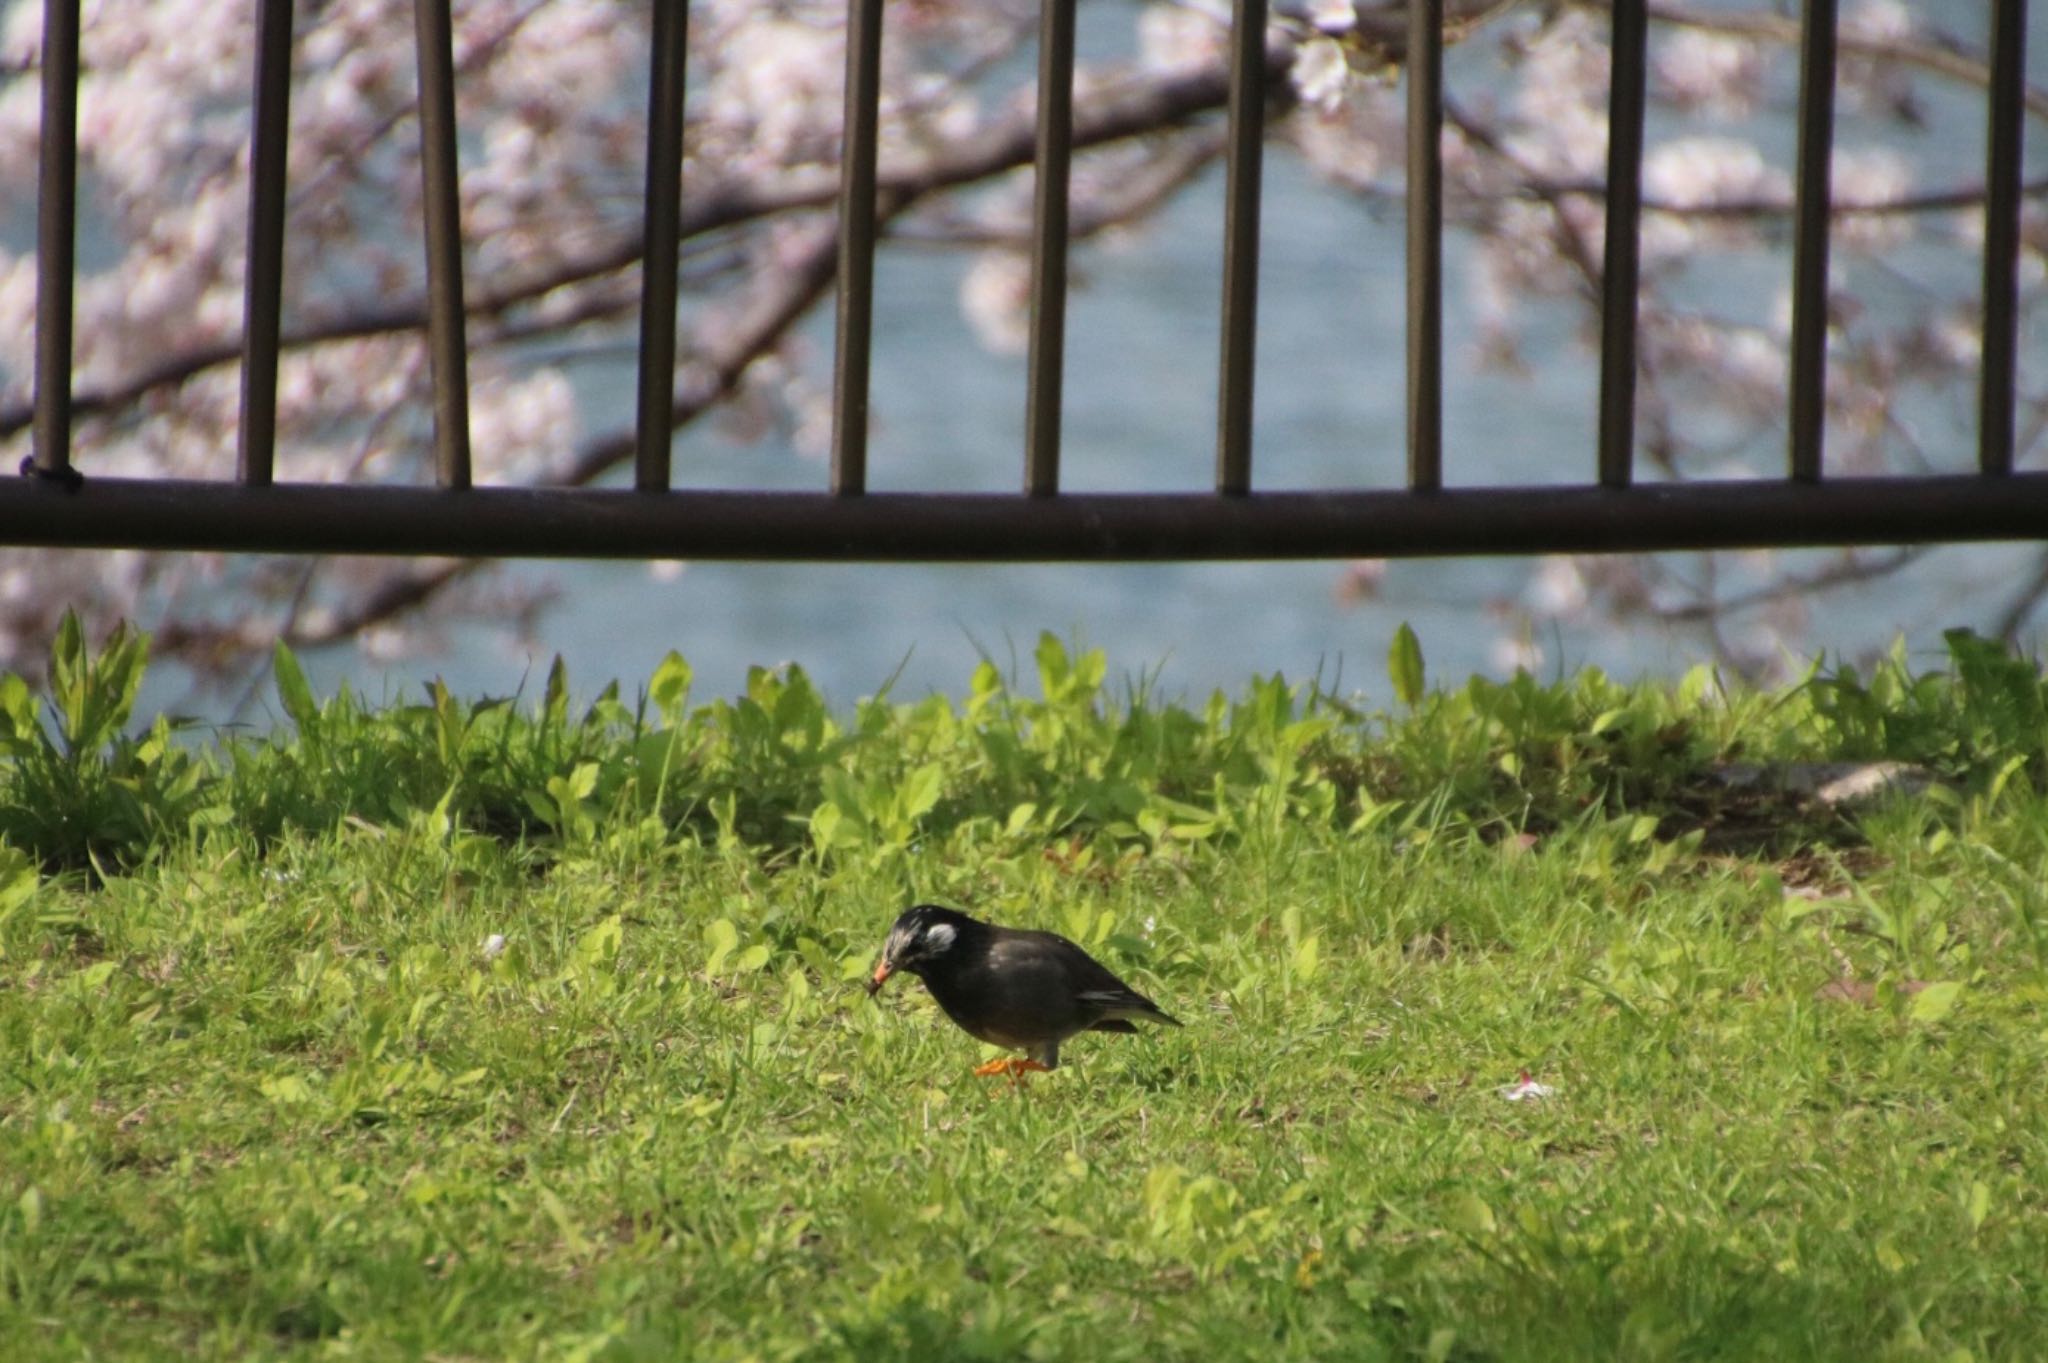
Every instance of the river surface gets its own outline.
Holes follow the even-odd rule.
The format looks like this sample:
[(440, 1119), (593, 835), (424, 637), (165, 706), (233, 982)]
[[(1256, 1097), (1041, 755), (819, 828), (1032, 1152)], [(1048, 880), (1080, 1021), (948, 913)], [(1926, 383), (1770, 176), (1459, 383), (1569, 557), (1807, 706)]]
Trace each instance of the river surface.
[[(1112, 677), (1149, 680), (1168, 694), (1201, 694), (1274, 671), (1384, 698), (1387, 642), (1403, 620), (1419, 631), (1433, 679), (1506, 674), (1525, 664), (1544, 677), (1591, 662), (1623, 676), (1673, 674), (1713, 655), (1699, 630), (1580, 615), (1528, 625), (1513, 608), (1530, 604), (1537, 560), (1482, 559), (1392, 562), (1370, 600), (1341, 591), (1346, 566), (1333, 563), (933, 566), (814, 564), (521, 564), (506, 571), (560, 593), (531, 643), (489, 628), (458, 630), (446, 652), (379, 664), (347, 649), (314, 661), (313, 675), (395, 695), (435, 674), (464, 694), (502, 694), (537, 687), (552, 654), (563, 654), (580, 694), (617, 677), (631, 690), (671, 648), (691, 659), (702, 694), (735, 692), (750, 666), (796, 661), (841, 705), (893, 683), (896, 697), (960, 691), (981, 656), (1026, 678), (1039, 631), (1108, 652)], [(1257, 399), (1255, 483), (1259, 488), (1399, 487), (1404, 465), (1402, 224), (1315, 184), (1287, 154), (1269, 157)], [(1191, 188), (1156, 224), (1124, 241), (1079, 248), (1070, 314), (1063, 477), (1067, 489), (1205, 490), (1212, 479), (1221, 184), (1215, 176)], [(956, 302), (964, 255), (885, 250), (878, 273), (871, 485), (878, 489), (1014, 489), (1021, 474), (1024, 364), (979, 348)], [(1445, 437), (1448, 483), (1590, 481), (1596, 369), (1565, 312), (1537, 316), (1522, 376), (1479, 370), (1457, 237), (1448, 246)], [(2032, 571), (2033, 548), (1946, 548), (1908, 577), (1834, 593), (1812, 603), (1794, 648), (1856, 655), (1885, 647), (1899, 633), (1931, 664), (1946, 625), (1988, 625), (2009, 586)], [(824, 464), (773, 440), (740, 445), (706, 422), (678, 439), (678, 486), (813, 488), (824, 485)], [(630, 411), (630, 372), (584, 381), (592, 412)], [(1944, 464), (1969, 467), (1973, 435), (1964, 427), (1947, 433)], [(831, 342), (829, 309), (806, 323), (821, 370)], [(1819, 562), (1820, 555), (1782, 553), (1752, 571)]]
[[(617, 677), (630, 693), (672, 648), (695, 665), (699, 696), (737, 691), (749, 666), (798, 661), (840, 705), (892, 684), (897, 698), (960, 690), (982, 656), (1026, 679), (1040, 630), (1108, 651), (1112, 678), (1145, 679), (1165, 694), (1201, 694), (1275, 672), (1386, 700), (1384, 659), (1391, 634), (1405, 620), (1418, 630), (1434, 681), (1529, 667), (1543, 677), (1592, 663), (1624, 676), (1674, 673), (1713, 655), (1698, 630), (1579, 614), (1530, 622), (1522, 608), (1557, 596), (1557, 582), (1538, 585), (1539, 560), (1476, 559), (1391, 563), (1369, 598), (1342, 590), (1346, 565), (1333, 563), (933, 566), (690, 563), (686, 565), (522, 563), (500, 569), (520, 585), (555, 593), (530, 639), (486, 623), (447, 630), (434, 647), (391, 657), (347, 646), (305, 660), (320, 690), (347, 682), (373, 699), (409, 696), (434, 675), (468, 696), (536, 692), (552, 655), (564, 655), (579, 696)], [(1320, 185), (1276, 143), (1267, 156), (1254, 475), (1257, 488), (1398, 487), (1404, 465), (1403, 230), (1399, 215)], [(1222, 176), (1199, 180), (1144, 229), (1076, 246), (1069, 314), (1063, 485), (1070, 490), (1207, 490), (1213, 473)], [(1015, 490), (1020, 478), (1025, 362), (982, 349), (957, 305), (969, 253), (890, 245), (879, 259), (870, 480), (876, 490)], [(1464, 239), (1446, 238), (1446, 482), (1590, 482), (1594, 458), (1596, 364), (1569, 309), (1530, 311), (1520, 375), (1480, 369)], [(2033, 573), (2035, 547), (1944, 548), (1909, 576), (1819, 598), (1785, 642), (1798, 651), (1865, 654), (1901, 635), (1931, 665), (1943, 626), (1991, 624), (2010, 586)], [(776, 437), (743, 444), (707, 420), (678, 436), (675, 479), (680, 487), (821, 488), (825, 464)], [(607, 429), (633, 407), (631, 354), (576, 371), (586, 430)], [(225, 719), (237, 697), (194, 690), (175, 668), (154, 673), (143, 702)], [(1970, 468), (1974, 433), (1961, 421), (1919, 433), (1938, 467)], [(830, 302), (805, 321), (814, 384), (829, 384)], [(1915, 160), (1982, 165), (1978, 150), (1921, 145)], [(1822, 561), (1814, 554), (1742, 559), (1751, 575)], [(2022, 368), (2038, 378), (2044, 345), (2038, 329), (2029, 331)], [(2048, 34), (2037, 9), (2029, 65), (2041, 71)], [(1755, 280), (1738, 287), (1760, 308), (1774, 286)], [(1752, 471), (1774, 475), (1781, 454), (1758, 450)], [(2028, 174), (2048, 166), (2036, 136)], [(1931, 180), (1975, 181), (1952, 168)]]

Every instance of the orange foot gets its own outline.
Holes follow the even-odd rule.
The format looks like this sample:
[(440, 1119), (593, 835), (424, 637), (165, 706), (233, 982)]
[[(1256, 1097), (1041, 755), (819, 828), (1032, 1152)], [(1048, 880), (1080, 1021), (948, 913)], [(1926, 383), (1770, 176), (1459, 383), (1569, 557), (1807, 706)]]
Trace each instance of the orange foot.
[(1050, 1072), (1049, 1067), (1029, 1058), (1017, 1057), (1001, 1057), (976, 1067), (973, 1073), (977, 1076), (986, 1077), (1008, 1074), (1014, 1085), (1021, 1085), (1023, 1075), (1032, 1072)]

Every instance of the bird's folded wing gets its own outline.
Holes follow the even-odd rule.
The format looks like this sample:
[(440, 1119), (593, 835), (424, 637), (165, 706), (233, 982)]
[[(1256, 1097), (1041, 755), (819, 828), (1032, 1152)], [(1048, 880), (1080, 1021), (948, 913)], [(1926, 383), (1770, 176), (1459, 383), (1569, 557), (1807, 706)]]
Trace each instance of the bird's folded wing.
[(1142, 1018), (1178, 1026), (1179, 1022), (1163, 1012), (1148, 998), (1127, 987), (1113, 989), (1089, 990), (1076, 995), (1080, 1001), (1104, 1010), (1106, 1019)]

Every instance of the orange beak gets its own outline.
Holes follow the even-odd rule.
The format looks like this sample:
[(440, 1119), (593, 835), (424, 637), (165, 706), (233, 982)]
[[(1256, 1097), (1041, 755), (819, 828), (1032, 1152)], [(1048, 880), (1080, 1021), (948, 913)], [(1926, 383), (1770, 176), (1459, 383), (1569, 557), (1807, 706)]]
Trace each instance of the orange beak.
[(894, 967), (885, 960), (877, 964), (867, 985), (867, 991), (871, 997), (877, 994), (894, 972)]

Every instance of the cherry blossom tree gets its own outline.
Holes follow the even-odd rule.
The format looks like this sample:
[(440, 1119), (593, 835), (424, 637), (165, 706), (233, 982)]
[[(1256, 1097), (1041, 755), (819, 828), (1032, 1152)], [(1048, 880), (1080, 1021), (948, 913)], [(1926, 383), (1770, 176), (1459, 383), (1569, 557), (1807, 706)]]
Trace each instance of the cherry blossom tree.
[[(584, 485), (631, 461), (629, 428), (585, 428), (569, 374), (576, 361), (629, 344), (636, 317), (649, 6), (586, 0), (460, 0), (455, 9), (474, 438), (479, 482)], [(235, 439), (254, 19), (196, 0), (87, 0), (79, 149), (92, 231), (78, 297), (76, 460), (88, 474), (222, 477)], [(1796, 24), (1769, 0), (1653, 4), (1652, 133), (1645, 168), (1639, 419), (1645, 463), (1671, 479), (1770, 473), (1784, 423), (1788, 304), (1740, 316), (1715, 280), (1786, 259)], [(1967, 431), (1976, 372), (1974, 264), (1981, 242), (1981, 170), (1926, 151), (1982, 137), (1984, 4), (1852, 0), (1844, 13), (1829, 412), (1831, 467), (1853, 473), (1923, 469), (1945, 455), (1924, 433), (1943, 421)], [(400, 0), (313, 0), (298, 7), (278, 477), (426, 482), (431, 459), (411, 4)], [(691, 6), (679, 410), (823, 447), (825, 382), (791, 330), (831, 289), (844, 53), (842, 0), (701, 0)], [(1458, 362), (1517, 367), (1534, 317), (1567, 309), (1590, 345), (1597, 325), (1608, 58), (1605, 6), (1571, 1), (1454, 0), (1445, 152), (1450, 228), (1471, 237), (1484, 345)], [(1019, 347), (1027, 295), (1034, 0), (899, 0), (888, 7), (882, 120), (887, 250), (964, 245), (979, 252), (959, 300), (984, 345)], [(393, 625), (537, 609), (480, 564), (0, 550), (0, 666), (41, 648), (62, 605), (152, 622), (159, 650), (225, 676), (247, 668), (280, 637), (299, 647), (391, 638)], [(1076, 80), (1075, 232), (1142, 223), (1222, 155), (1227, 3), (1118, 3), (1130, 56), (1085, 63)], [(1914, 567), (1920, 552), (1885, 549), (1788, 567), (1753, 556), (1548, 559), (1504, 611), (1518, 627), (1592, 613), (1698, 623), (1727, 660), (1746, 666), (1798, 632), (1812, 592)], [(1391, 202), (1403, 192), (1400, 7), (1297, 0), (1274, 5), (1271, 140), (1342, 192)], [(16, 0), (0, 14), (0, 203), (32, 202), (37, 151), (40, 2)], [(0, 457), (27, 452), (35, 259), (0, 248)], [(2040, 300), (2048, 233), (2034, 182), (2023, 232), (2023, 302)], [(2041, 374), (2022, 375), (2021, 460), (2038, 460), (2048, 403)], [(2004, 606), (2007, 629), (2021, 629), (2048, 583), (2048, 561)], [(2029, 121), (2048, 121), (2048, 94), (2028, 91)], [(1360, 564), (1345, 580), (1369, 592), (1377, 571)]]

